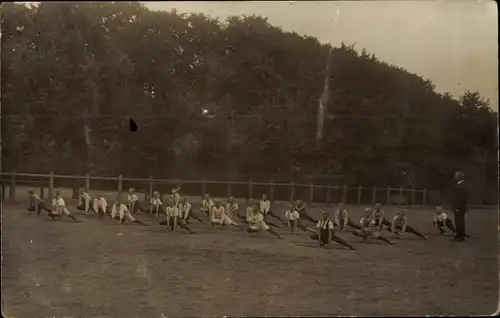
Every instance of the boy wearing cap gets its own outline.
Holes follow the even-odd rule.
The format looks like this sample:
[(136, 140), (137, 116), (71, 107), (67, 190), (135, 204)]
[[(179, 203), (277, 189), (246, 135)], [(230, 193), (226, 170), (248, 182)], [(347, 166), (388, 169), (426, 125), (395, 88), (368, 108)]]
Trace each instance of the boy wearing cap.
[(181, 199), (180, 193), (179, 195), (180, 188), (178, 185), (177, 187), (172, 189), (171, 194), (172, 201), (175, 206), (178, 207), (180, 202), (180, 197)]
[(334, 232), (334, 227), (333, 223), (330, 219), (327, 211), (324, 207), (322, 210), (322, 215), (321, 219), (317, 222), (318, 234), (311, 235), (311, 239), (317, 240), (320, 246), (324, 246), (328, 244), (332, 241), (336, 242), (352, 250), (355, 250), (353, 246), (352, 246), (344, 240), (336, 236)]

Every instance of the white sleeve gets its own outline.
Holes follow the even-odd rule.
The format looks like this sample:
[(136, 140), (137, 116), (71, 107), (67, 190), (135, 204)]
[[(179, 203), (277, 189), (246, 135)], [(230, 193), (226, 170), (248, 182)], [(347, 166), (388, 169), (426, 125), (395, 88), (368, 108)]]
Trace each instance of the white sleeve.
[(121, 204), (120, 207), (119, 214), (120, 212), (120, 219), (123, 219), (126, 209), (128, 212), (128, 210), (125, 205)]
[(339, 226), (340, 224), (340, 210), (336, 210), (334, 214), (334, 223)]

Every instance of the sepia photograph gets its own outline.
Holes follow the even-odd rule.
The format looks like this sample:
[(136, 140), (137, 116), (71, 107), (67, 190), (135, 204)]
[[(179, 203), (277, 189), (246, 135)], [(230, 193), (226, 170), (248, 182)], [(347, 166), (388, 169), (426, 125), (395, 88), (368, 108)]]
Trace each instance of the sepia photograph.
[(500, 301), (498, 103), (498, 9), (495, 0), (404, 0), (396, 1), (311, 1), (1, 2), (0, 134), (1, 162), (1, 316), (11, 318), (56, 317), (368, 317), (485, 316), (498, 314)]

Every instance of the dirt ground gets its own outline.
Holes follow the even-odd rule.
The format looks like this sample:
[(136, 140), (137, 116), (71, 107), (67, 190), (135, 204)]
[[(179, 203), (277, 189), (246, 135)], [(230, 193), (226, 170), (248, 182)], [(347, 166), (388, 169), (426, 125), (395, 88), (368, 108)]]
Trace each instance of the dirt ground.
[[(494, 313), (499, 305), (497, 251), (498, 213), (491, 210), (473, 210), (468, 217), (468, 231), (473, 236), (465, 243), (450, 242), (451, 236), (438, 236), (431, 226), (432, 210), (414, 208), (409, 214), (410, 224), (430, 236), (427, 242), (407, 234), (393, 246), (380, 243), (364, 244), (349, 233), (338, 234), (354, 245), (357, 251), (350, 251), (336, 245), (326, 249), (320, 248), (302, 232), (291, 235), (283, 229), (279, 231), (286, 238), (280, 241), (265, 233), (249, 236), (241, 230), (228, 228), (219, 230), (192, 222), (196, 234), (190, 235), (182, 231), (168, 233), (152, 216), (136, 215), (152, 226), (142, 227), (134, 224), (120, 225), (115, 221), (98, 219), (95, 214), (86, 214), (74, 209), (75, 200), (67, 201), (83, 223), (73, 223), (67, 219), (53, 222), (46, 216), (36, 216), (25, 211), (26, 202), (17, 204), (4, 204), (2, 226), (2, 300), (3, 314), (9, 317), (76, 316), (99, 317), (226, 316), (329, 316), (346, 315), (369, 316), (473, 315)], [(363, 207), (348, 207), (352, 217), (357, 220)], [(386, 214), (393, 217), (395, 209), (386, 207)], [(311, 214), (317, 214), (317, 209), (310, 209)], [(274, 206), (277, 212), (284, 207)]]

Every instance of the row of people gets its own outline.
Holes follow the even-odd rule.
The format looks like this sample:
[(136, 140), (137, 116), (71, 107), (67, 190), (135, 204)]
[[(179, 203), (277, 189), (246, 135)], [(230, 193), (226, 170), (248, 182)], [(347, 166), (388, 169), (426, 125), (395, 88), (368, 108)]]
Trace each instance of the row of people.
[[(240, 227), (229, 215), (236, 216), (248, 225), (247, 232), (256, 232), (264, 230), (276, 236), (280, 237), (269, 225), (276, 228), (280, 226), (268, 221), (266, 216), (272, 216), (287, 224), (291, 233), (296, 228), (312, 233), (311, 238), (319, 240), (321, 246), (325, 241), (335, 241), (352, 249), (350, 245), (335, 235), (334, 230), (342, 232), (348, 225), (354, 229), (353, 234), (361, 237), (364, 241), (374, 238), (391, 243), (379, 233), (383, 226), (398, 237), (400, 232), (408, 232), (425, 239), (426, 237), (408, 225), (408, 219), (401, 210), (391, 222), (387, 220), (380, 204), (376, 204), (374, 210), (367, 208), (358, 225), (349, 218), (347, 211), (342, 205), (335, 212), (333, 221), (328, 218), (328, 214), (324, 208), (322, 218), (318, 221), (311, 218), (305, 211), (305, 204), (300, 201), (290, 204), (285, 213), (285, 220), (272, 212), (269, 201), (264, 194), (258, 206), (255, 201), (250, 199), (246, 215), (242, 216), (239, 212), (239, 207), (233, 198), (228, 199), (225, 210), (218, 200), (212, 200), (207, 193), (202, 201), (202, 211), (207, 212), (212, 226), (217, 225), (223, 226), (228, 225)], [(158, 192), (154, 192), (153, 196), (150, 200), (149, 214), (154, 211), (156, 215), (163, 214), (167, 215), (167, 220), (160, 222), (161, 225), (166, 225), (172, 230), (178, 227), (185, 229), (190, 233), (195, 233), (187, 226), (191, 217), (201, 223), (205, 223), (201, 217), (191, 209), (191, 205), (185, 198), (181, 197), (178, 188), (172, 190), (172, 196), (164, 208)], [(102, 217), (107, 214), (113, 219), (119, 219), (121, 224), (127, 220), (131, 222), (146, 225), (131, 215), (135, 210), (148, 211), (141, 208), (133, 189), (129, 189), (128, 204), (122, 204), (118, 202), (110, 209), (105, 198), (100, 194), (93, 202), (93, 210)], [(30, 191), (30, 210), (39, 212), (45, 209), (52, 218), (65, 215), (74, 220), (78, 221), (68, 210), (58, 191), (54, 197), (52, 210), (48, 209), (42, 199)], [(438, 206), (433, 223), (440, 230), (440, 234), (444, 233), (446, 227), (455, 233), (453, 222)], [(92, 199), (87, 193), (81, 192), (78, 208), (88, 211), (92, 209), (90, 203)], [(318, 232), (303, 225), (303, 221), (310, 221), (316, 224)]]

